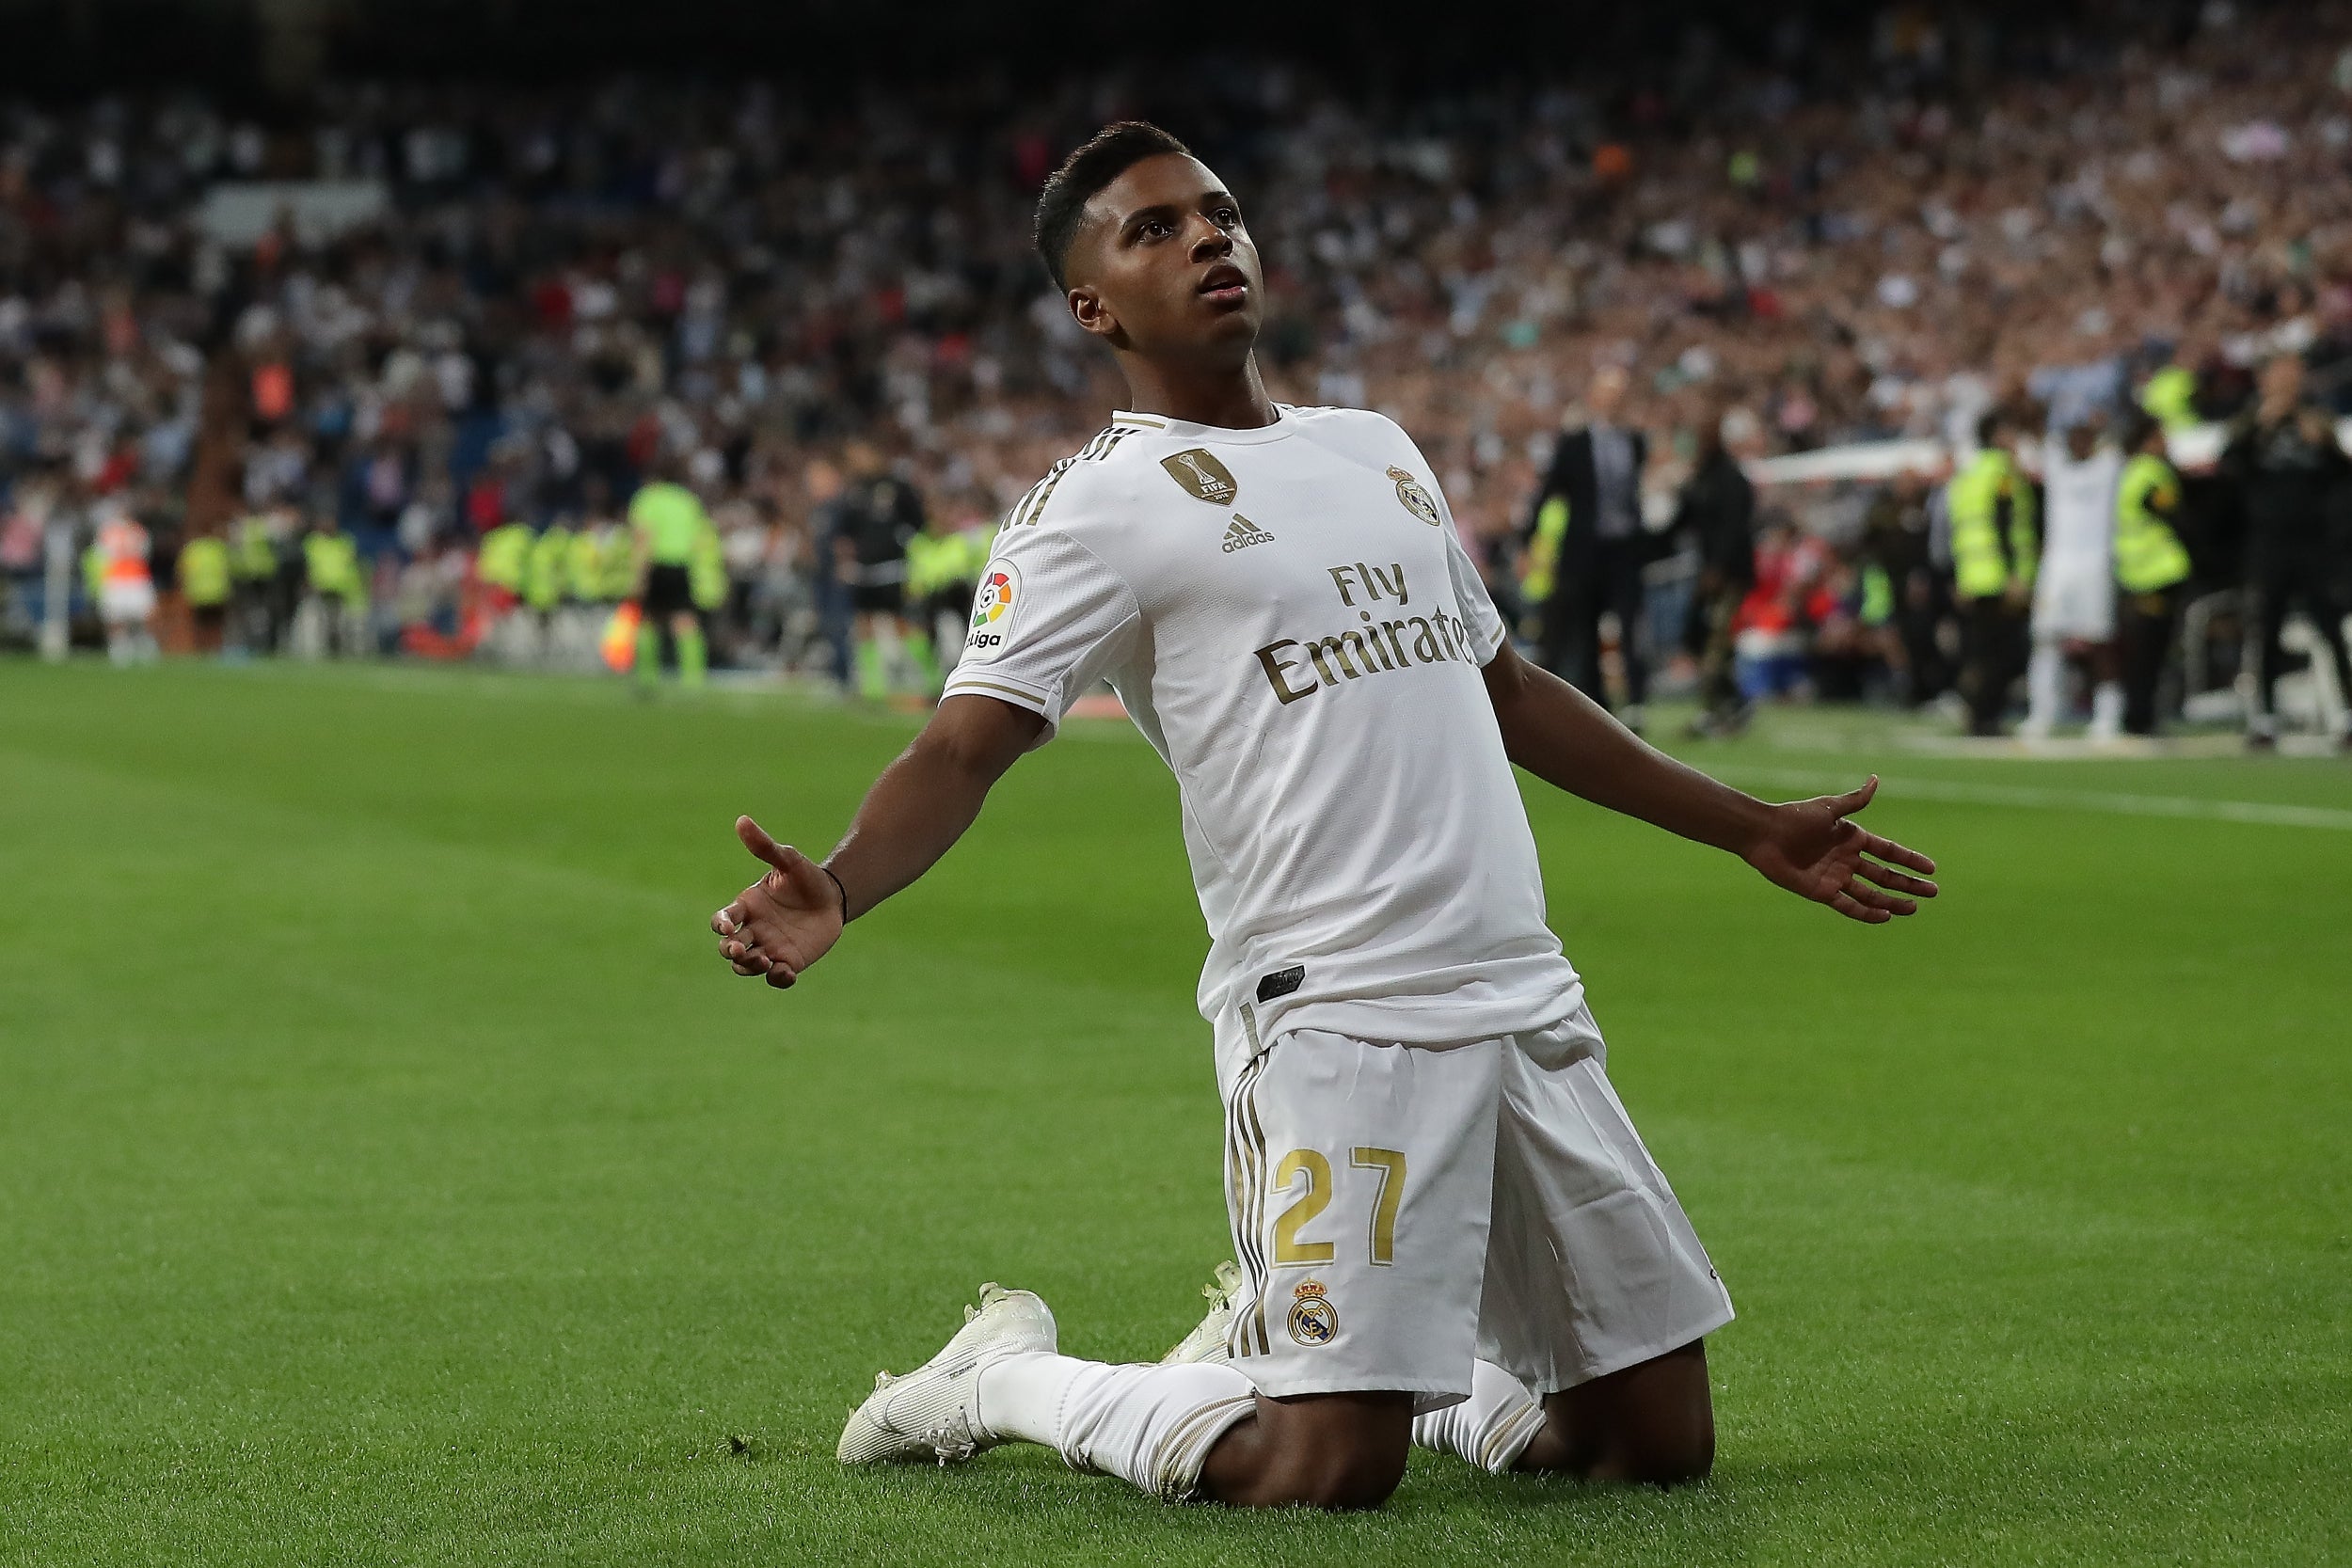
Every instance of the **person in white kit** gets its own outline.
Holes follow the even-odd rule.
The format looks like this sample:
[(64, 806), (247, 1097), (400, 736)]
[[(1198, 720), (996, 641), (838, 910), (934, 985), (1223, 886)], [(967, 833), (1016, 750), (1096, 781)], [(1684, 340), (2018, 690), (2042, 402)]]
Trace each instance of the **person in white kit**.
[(1032, 1293), (990, 1285), (941, 1354), (909, 1375), (882, 1378), (840, 1435), (842, 1461), (960, 1460), (1000, 1441), (1029, 1440), (1162, 1496), (1256, 1505), (1375, 1506), (1395, 1487), (1415, 1440), (1485, 1465), (1669, 1483), (1707, 1473), (1714, 1441), (1702, 1338), (1733, 1314), (1707, 1255), (1612, 1090), (1581, 984), (1547, 925), (1534, 846), (1511, 767), (1741, 856), (1774, 882), (1873, 925), (1914, 911), (1933, 863), (1848, 822), (1876, 788), (1781, 806), (1752, 800), (1652, 751), (1585, 698), (1513, 652), (1420, 451), (1379, 414), (1274, 404), (1256, 370), (1263, 274), (1234, 198), (1166, 132), (1132, 121), (1108, 127), (1070, 157), (1040, 198), (1038, 246), (1078, 323), (1118, 355), (1134, 404), (1012, 509), (983, 577), (963, 656), (928, 728), (877, 783), (821, 866), (739, 817), (737, 833), (771, 868), (710, 922), (734, 972), (789, 987), (866, 910), (917, 879), (975, 819), (988, 787), (1104, 677), (1181, 784), (1183, 831), (1213, 944), (1200, 987), (1226, 1109), (1226, 1196), (1240, 1263), (1205, 1323), (1166, 1364), (1108, 1366), (1058, 1355), (1052, 1312)]
[(2115, 641), (2115, 597), (2112, 555), (2116, 493), (2123, 462), (2122, 453), (2103, 440), (2096, 418), (2076, 421), (2059, 440), (2046, 443), (2043, 467), (2045, 531), (2031, 609), (2032, 649), (2027, 668), (2028, 714), (2020, 733), (2029, 737), (2048, 737), (2063, 715), (2067, 667), (2071, 661), (2088, 668), (2092, 687), (2090, 737), (2106, 740), (2121, 736), (2124, 704)]

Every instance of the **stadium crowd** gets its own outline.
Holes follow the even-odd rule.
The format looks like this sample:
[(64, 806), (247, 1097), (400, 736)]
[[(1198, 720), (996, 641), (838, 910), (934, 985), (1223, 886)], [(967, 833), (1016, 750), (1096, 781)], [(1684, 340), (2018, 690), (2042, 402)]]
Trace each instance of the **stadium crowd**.
[[(1606, 382), (1610, 426), (1641, 433), (1639, 594), (1585, 610), (1614, 630), (1609, 677), (1638, 705), (1639, 646), (1687, 642), (1724, 723), (1753, 698), (1796, 690), (1932, 701), (1990, 656), (1957, 581), (1942, 472), (1762, 493), (1743, 573), (1722, 553), (1723, 463), (1906, 436), (1943, 441), (1963, 472), (1985, 434), (2006, 429), (2027, 469), (2077, 426), (2137, 446), (2137, 416), (2171, 430), (2253, 419), (2263, 365), (2283, 357), (2310, 372), (2298, 405), (2352, 413), (2352, 15), (2340, 4), (2258, 10), (2211, 4), (2040, 35), (1897, 6), (1853, 40), (1783, 24), (1764, 57), (1736, 57), (1702, 28), (1647, 77), (1559, 75), (1473, 90), (1369, 88), (1291, 64), (1230, 60), (1029, 87), (993, 71), (917, 88), (611, 82), (552, 89), (416, 83), (336, 89), (299, 122), (253, 122), (194, 96), (105, 100), (67, 115), (14, 104), (0, 113), (0, 562), (17, 635), (41, 618), (52, 528), (88, 554), (90, 601), (146, 572), (199, 644), (595, 660), (655, 565), (681, 566), (686, 616), (717, 661), (822, 671), (872, 691), (930, 679), (930, 626), (969, 594), (988, 525), (1118, 404), (1116, 382), (1046, 287), (1028, 245), (1028, 205), (1058, 151), (1110, 117), (1145, 113), (1187, 136), (1240, 190), (1271, 276), (1264, 360), (1278, 398), (1385, 410), (1430, 454), (1463, 528), (1534, 640), (1603, 682), (1599, 635), (1562, 630), (1571, 562), (1540, 524), (1563, 444)], [(2187, 478), (2177, 523), (2201, 589), (2234, 589), (2246, 574), (2249, 470), (2241, 459)], [(205, 200), (218, 182), (334, 182), (388, 198), (350, 219), (290, 195), (276, 219), (238, 236)], [(649, 561), (631, 501), (655, 479), (691, 490), (700, 518)], [(2340, 450), (2305, 530), (2319, 578), (2342, 583)], [(2226, 684), (2247, 605), (2223, 605), (2190, 686)]]

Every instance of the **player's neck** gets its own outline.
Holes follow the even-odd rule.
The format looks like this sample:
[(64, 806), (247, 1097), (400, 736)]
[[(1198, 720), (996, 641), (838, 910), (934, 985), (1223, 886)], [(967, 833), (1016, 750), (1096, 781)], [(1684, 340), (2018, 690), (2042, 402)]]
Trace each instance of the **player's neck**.
[(1275, 423), (1279, 417), (1252, 354), (1237, 367), (1172, 366), (1130, 356), (1122, 366), (1129, 387), (1128, 409), (1134, 413), (1161, 415), (1185, 422), (1225, 429), (1255, 429)]

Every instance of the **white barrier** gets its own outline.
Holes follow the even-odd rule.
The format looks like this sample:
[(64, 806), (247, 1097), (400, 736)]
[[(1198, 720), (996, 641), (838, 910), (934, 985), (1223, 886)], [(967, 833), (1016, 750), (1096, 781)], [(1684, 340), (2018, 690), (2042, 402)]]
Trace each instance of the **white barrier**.
[[(1845, 480), (1883, 480), (1907, 472), (1933, 479), (1948, 475), (1955, 464), (1955, 451), (1943, 441), (1926, 438), (1909, 438), (1851, 444), (1749, 461), (1744, 469), (1758, 487), (1811, 483)], [(2208, 469), (2217, 461), (2226, 442), (2230, 427), (2213, 422), (2177, 431), (2167, 438), (2172, 463), (2185, 472)], [(2338, 442), (2352, 451), (2352, 418), (2337, 423)]]

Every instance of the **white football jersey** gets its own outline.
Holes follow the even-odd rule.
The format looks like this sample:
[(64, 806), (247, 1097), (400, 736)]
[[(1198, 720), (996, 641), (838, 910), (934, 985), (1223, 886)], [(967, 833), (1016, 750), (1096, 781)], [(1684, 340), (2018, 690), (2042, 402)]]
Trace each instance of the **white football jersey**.
[(988, 695), (1042, 714), (1050, 738), (1068, 706), (1104, 676), (1180, 783), (1184, 840), (1212, 945), (1200, 988), (1200, 1010), (1213, 1022), (1245, 1006), (1256, 1038), (1307, 1026), (1375, 1040), (1440, 1046), (1546, 1027), (1578, 1008), (1582, 987), (1546, 922), (1535, 847), (1480, 671), (1502, 645), (1505, 631), (1456, 533), (1427, 461), (1396, 424), (1369, 411), (1281, 406), (1272, 426), (1232, 431), (1126, 413), (1039, 483), (1009, 515), (983, 578), (964, 654), (946, 693)]
[(2079, 573), (2104, 579), (2107, 574), (2115, 518), (2115, 498), (2122, 464), (2121, 453), (2103, 446), (2087, 458), (2075, 461), (2054, 440), (2045, 451), (2043, 467), (2045, 514), (2042, 561), (2043, 569)]

